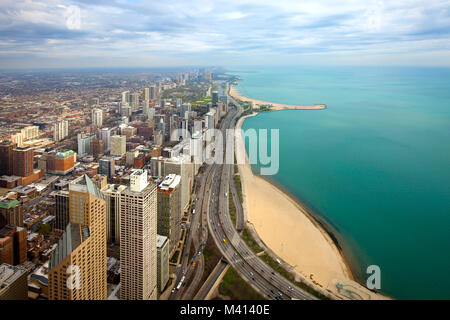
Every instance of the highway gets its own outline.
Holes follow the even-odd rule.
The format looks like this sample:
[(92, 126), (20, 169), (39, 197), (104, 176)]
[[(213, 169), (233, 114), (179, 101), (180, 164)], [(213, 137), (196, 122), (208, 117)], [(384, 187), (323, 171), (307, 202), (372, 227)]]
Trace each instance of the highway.
[[(207, 164), (203, 174), (198, 177), (198, 191), (195, 206), (195, 214), (191, 221), (186, 250), (184, 252), (182, 267), (177, 270), (177, 282), (182, 276), (182, 270), (186, 270), (184, 286), (172, 293), (168, 299), (193, 299), (202, 277), (204, 261), (202, 251), (208, 235), (207, 225), (216, 245), (224, 257), (249, 284), (262, 295), (269, 299), (288, 300), (292, 298), (303, 300), (316, 300), (317, 298), (296, 286), (275, 271), (258, 257), (247, 245), (238, 233), (243, 229), (245, 222), (242, 206), (239, 200), (236, 188), (232, 182), (234, 171), (234, 164), (215, 164)], [(219, 125), (225, 138), (226, 129), (234, 128), (238, 117), (242, 111), (241, 107), (230, 96), (230, 100), (234, 107), (229, 107), (229, 112)], [(228, 194), (230, 186), (236, 208), (238, 225), (236, 229), (231, 220), (229, 213)], [(194, 244), (195, 252), (194, 258), (188, 261), (188, 256), (191, 240)], [(207, 296), (203, 289), (198, 293), (197, 298)], [(213, 281), (211, 280), (203, 287), (212, 287)], [(222, 148), (225, 152), (226, 138)], [(189, 286), (185, 287), (191, 278), (192, 280)], [(201, 241), (198, 233), (201, 228)], [(234, 137), (227, 137), (228, 140)]]
[[(259, 258), (255, 254), (246, 244), (235, 229), (230, 218), (229, 214), (227, 193), (234, 173), (234, 168), (233, 164), (225, 164), (221, 165), (213, 164), (220, 169), (216, 171), (213, 180), (211, 203), (218, 203), (218, 207), (210, 206), (208, 213), (208, 222), (211, 233), (218, 247), (224, 256), (245, 280), (249, 282), (253, 287), (263, 295), (270, 299), (279, 299), (283, 300), (292, 298), (299, 299), (316, 299), (315, 297), (303, 290), (295, 286), (289, 281), (276, 272)], [(234, 128), (238, 116), (242, 111), (240, 105), (235, 102), (233, 98), (229, 100), (236, 106), (229, 111), (233, 118), (227, 122), (226, 128)]]

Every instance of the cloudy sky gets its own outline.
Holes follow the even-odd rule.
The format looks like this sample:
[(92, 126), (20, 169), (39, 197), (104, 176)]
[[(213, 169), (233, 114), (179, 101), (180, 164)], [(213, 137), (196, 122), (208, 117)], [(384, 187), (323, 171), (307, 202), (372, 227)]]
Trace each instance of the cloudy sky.
[(392, 1), (370, 0), (277, 0), (273, 1), (257, 0), (189, 0), (147, 0), (44, 0), (40, 1), (0, 0), (0, 68), (121, 66), (252, 65), (264, 64), (279, 65), (293, 64), (424, 65), (450, 66), (450, 0), (398, 0)]

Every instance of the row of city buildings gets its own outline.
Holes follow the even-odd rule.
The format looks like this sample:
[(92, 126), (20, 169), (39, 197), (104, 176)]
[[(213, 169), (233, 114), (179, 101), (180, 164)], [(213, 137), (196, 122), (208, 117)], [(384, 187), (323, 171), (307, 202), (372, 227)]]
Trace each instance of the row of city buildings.
[[(228, 102), (225, 96), (213, 90), (211, 104), (200, 106), (184, 103), (180, 99), (161, 99), (162, 90), (175, 87), (166, 83), (165, 87), (155, 84), (143, 89), (142, 93), (126, 91), (122, 92), (118, 101), (102, 107), (98, 101), (78, 118), (61, 118), (54, 123), (52, 142), (40, 138), (39, 130), (29, 132), (22, 142), (12, 136), (0, 143), (0, 187), (7, 191), (0, 198), (0, 299), (26, 297), (62, 300), (97, 299), (157, 299), (169, 284), (169, 259), (179, 248), (183, 217), (188, 214), (195, 174), (214, 148), (207, 148), (207, 144), (215, 144), (210, 132), (226, 113)], [(189, 74), (181, 74), (177, 82), (185, 83), (189, 78)], [(117, 282), (114, 290), (110, 290), (110, 282)], [(17, 289), (27, 283), (26, 291)], [(72, 131), (72, 123), (78, 124)]]

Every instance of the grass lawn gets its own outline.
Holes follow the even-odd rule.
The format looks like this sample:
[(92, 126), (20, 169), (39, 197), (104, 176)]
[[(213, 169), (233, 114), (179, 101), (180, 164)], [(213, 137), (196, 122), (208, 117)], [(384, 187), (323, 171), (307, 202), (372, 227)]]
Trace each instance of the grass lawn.
[(219, 292), (221, 295), (230, 297), (231, 300), (264, 300), (266, 299), (262, 296), (240, 277), (238, 273), (230, 266), (219, 286)]

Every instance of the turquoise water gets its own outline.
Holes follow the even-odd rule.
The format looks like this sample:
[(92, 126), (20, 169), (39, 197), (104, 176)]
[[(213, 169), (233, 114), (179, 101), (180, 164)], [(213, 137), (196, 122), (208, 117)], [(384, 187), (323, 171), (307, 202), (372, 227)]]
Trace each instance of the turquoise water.
[(361, 282), (365, 283), (367, 266), (373, 264), (381, 268), (381, 292), (398, 299), (450, 299), (450, 69), (424, 68), (271, 68), (266, 67), (231, 71), (243, 79), (238, 86), (242, 95), (274, 102), (305, 105), (324, 102), (329, 107), (325, 110), (291, 110), (262, 113), (245, 121), (242, 129), (280, 129), (280, 169), (278, 174), (267, 178), (288, 191), (308, 206), (335, 231), (353, 272)]

